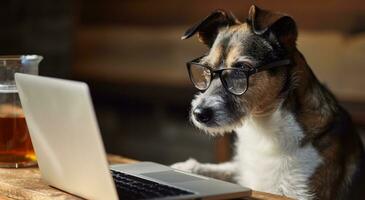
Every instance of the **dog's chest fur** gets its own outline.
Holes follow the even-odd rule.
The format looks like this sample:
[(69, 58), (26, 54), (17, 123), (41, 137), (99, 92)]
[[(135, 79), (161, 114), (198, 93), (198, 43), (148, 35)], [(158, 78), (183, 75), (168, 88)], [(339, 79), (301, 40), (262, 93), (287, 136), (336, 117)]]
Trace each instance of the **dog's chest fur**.
[(238, 137), (236, 145), (236, 155), (235, 160), (239, 167), (238, 177), (236, 177), (239, 184), (247, 186), (255, 190), (264, 191), (284, 195), (298, 199), (311, 199), (312, 194), (309, 185), (309, 179), (322, 161), (318, 153), (311, 144), (301, 148), (299, 144), (304, 135), (299, 125), (291, 113), (279, 109), (269, 116), (256, 118), (250, 117), (245, 121), (244, 125), (236, 130)]

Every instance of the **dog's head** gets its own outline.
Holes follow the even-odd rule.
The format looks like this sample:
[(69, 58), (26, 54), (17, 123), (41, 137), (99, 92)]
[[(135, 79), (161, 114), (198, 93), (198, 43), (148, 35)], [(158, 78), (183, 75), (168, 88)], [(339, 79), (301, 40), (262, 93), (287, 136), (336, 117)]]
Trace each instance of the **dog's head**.
[[(199, 60), (200, 63), (210, 67), (213, 70), (225, 68), (245, 67), (256, 68), (275, 61), (290, 57), (291, 52), (296, 48), (297, 31), (295, 22), (292, 18), (286, 15), (265, 10), (252, 6), (249, 11), (248, 19), (242, 23), (238, 20), (230, 13), (221, 10), (217, 10), (199, 23), (186, 31), (182, 39), (186, 39), (197, 33), (200, 41), (209, 47), (209, 52)], [(289, 67), (275, 67), (268, 70), (262, 71), (249, 76), (249, 85), (245, 93), (241, 95), (235, 95), (227, 91), (218, 76), (213, 76), (209, 86), (206, 90), (198, 94), (192, 103), (191, 119), (196, 126), (210, 133), (221, 133), (228, 132), (241, 125), (245, 118), (251, 115), (262, 115), (270, 112), (276, 109), (282, 101), (282, 93), (286, 90), (288, 78), (290, 75)]]

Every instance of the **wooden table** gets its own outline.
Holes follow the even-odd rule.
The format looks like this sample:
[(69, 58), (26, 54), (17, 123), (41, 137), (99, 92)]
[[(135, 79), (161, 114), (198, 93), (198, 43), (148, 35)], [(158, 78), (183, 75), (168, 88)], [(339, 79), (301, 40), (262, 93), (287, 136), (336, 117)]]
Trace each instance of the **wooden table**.
[[(49, 186), (44, 183), (41, 178), (40, 173), (38, 168), (34, 167), (35, 168), (8, 169), (0, 168), (0, 200), (9, 200), (13, 199), (22, 200), (41, 200), (45, 199), (68, 200), (76, 200), (81, 198), (76, 197), (71, 194), (64, 192)], [(253, 191), (250, 199), (257, 200), (285, 200), (289, 198), (271, 194), (255, 191)], [(114, 155), (108, 155), (108, 160), (111, 164), (122, 163), (129, 163), (138, 162), (138, 161)]]

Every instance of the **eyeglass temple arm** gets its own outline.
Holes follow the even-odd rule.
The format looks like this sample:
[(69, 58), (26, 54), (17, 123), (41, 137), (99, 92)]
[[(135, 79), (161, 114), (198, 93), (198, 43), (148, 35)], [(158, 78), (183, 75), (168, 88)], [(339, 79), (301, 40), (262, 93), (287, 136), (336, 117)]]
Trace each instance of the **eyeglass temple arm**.
[(206, 56), (207, 55), (202, 55), (204, 56), (201, 56), (190, 61), (192, 63), (198, 63), (202, 58)]
[(256, 73), (257, 72), (263, 71), (269, 69), (273, 67), (279, 66), (283, 66), (291, 64), (291, 61), (288, 59), (283, 59), (285, 60), (281, 60), (270, 63), (266, 65), (255, 68), (256, 69)]

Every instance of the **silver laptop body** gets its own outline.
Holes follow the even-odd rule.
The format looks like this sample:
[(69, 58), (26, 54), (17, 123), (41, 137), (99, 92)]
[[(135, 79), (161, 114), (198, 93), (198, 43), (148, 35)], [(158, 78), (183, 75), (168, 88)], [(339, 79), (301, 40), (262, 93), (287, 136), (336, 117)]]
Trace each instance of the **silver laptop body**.
[(189, 191), (193, 193), (185, 196), (165, 197), (160, 199), (192, 199), (196, 198), (217, 199), (244, 197), (250, 195), (250, 190), (237, 185), (210, 178), (187, 173), (170, 168), (166, 166), (151, 162), (143, 162), (132, 164), (121, 164), (108, 166), (105, 152), (88, 88), (87, 83), (16, 73), (15, 79), (32, 141), (36, 154), (42, 177), (48, 184), (60, 189), (87, 199), (106, 199), (111, 200), (118, 199), (117, 190), (109, 169), (118, 171), (166, 185)]

